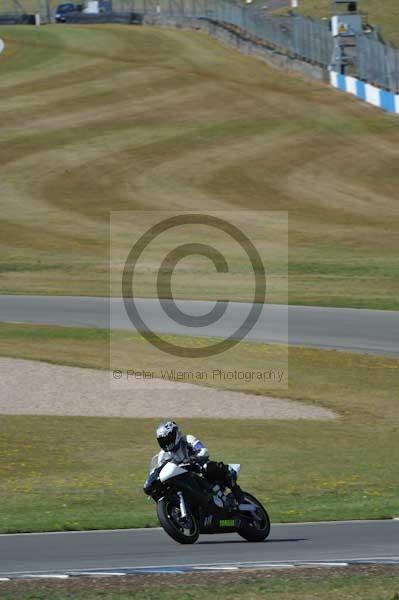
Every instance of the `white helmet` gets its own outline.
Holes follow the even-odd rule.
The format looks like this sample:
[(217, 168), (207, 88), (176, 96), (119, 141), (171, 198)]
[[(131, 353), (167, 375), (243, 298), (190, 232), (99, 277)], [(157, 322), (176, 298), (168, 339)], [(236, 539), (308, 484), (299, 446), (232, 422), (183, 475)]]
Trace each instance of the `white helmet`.
[(177, 449), (180, 443), (181, 437), (181, 433), (177, 424), (173, 421), (168, 421), (159, 425), (156, 432), (157, 440), (162, 450), (167, 451), (173, 451)]

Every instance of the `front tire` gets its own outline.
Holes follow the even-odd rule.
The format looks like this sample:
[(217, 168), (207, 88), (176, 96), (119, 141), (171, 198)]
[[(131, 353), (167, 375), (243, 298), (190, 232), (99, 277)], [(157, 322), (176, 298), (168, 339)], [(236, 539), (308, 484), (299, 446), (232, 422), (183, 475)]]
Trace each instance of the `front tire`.
[(199, 536), (200, 530), (198, 520), (194, 515), (190, 514), (187, 517), (187, 521), (183, 522), (179, 517), (180, 513), (179, 503), (176, 498), (168, 498), (164, 497), (157, 502), (157, 513), (160, 524), (168, 535), (180, 544), (192, 544), (196, 542)]
[(257, 509), (256, 513), (257, 519), (251, 522), (244, 521), (237, 530), (237, 533), (246, 540), (250, 542), (262, 542), (269, 536), (271, 527), (269, 515), (261, 503), (255, 497), (243, 491), (244, 501), (256, 505)]

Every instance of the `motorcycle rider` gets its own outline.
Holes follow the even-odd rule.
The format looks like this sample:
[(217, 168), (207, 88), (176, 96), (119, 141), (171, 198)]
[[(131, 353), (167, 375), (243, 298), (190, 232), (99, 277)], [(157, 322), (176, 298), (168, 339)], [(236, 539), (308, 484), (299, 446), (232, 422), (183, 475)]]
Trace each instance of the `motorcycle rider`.
[[(157, 428), (156, 433), (157, 440), (161, 449), (158, 455), (158, 466), (166, 460), (174, 461), (177, 464), (184, 462), (194, 462), (201, 467), (201, 471), (209, 483), (214, 484), (218, 483), (223, 487), (229, 487), (236, 501), (240, 502), (242, 492), (240, 487), (237, 483), (237, 473), (227, 465), (222, 462), (210, 461), (208, 449), (203, 445), (201, 441), (192, 435), (183, 435), (175, 421), (168, 421), (160, 424)], [(213, 503), (220, 507), (224, 505), (219, 495), (213, 495)], [(144, 492), (148, 492), (145, 485)]]

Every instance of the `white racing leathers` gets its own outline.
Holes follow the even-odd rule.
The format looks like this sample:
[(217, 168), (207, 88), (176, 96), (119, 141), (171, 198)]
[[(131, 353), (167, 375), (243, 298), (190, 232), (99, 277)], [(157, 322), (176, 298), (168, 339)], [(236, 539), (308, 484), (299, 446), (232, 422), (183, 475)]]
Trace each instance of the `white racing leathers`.
[(197, 438), (190, 434), (182, 437), (178, 449), (174, 451), (170, 451), (166, 452), (161, 450), (158, 455), (158, 466), (166, 460), (172, 461), (177, 464), (179, 464), (193, 457), (197, 459), (199, 463), (205, 463), (209, 458), (209, 451)]
[[(151, 465), (151, 472), (162, 464), (168, 461), (177, 464), (183, 463), (193, 457), (197, 463), (203, 466), (202, 472), (205, 477), (212, 487), (213, 498), (213, 502), (219, 507), (223, 506), (225, 498), (221, 489), (220, 485), (229, 487), (238, 501), (241, 494), (241, 489), (237, 483), (237, 473), (226, 464), (209, 460), (210, 455), (208, 450), (199, 439), (191, 435), (182, 436), (177, 450), (171, 451), (165, 451), (161, 450), (152, 460)], [(145, 493), (149, 493), (146, 489), (149, 480), (147, 480), (144, 486)]]

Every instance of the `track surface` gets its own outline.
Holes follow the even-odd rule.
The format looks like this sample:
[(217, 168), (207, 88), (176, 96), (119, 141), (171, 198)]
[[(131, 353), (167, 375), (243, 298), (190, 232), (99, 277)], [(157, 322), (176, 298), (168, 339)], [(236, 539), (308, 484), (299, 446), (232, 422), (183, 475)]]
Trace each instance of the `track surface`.
[(162, 567), (183, 565), (222, 565), (228, 563), (318, 561), (367, 560), (399, 560), (399, 521), (361, 521), (301, 524), (274, 525), (268, 541), (260, 544), (249, 544), (236, 535), (201, 536), (199, 542), (192, 546), (181, 546), (173, 542), (161, 529), (145, 530), (129, 530), (44, 534), (0, 535), (0, 575), (5, 576), (13, 573), (56, 572), (83, 569), (121, 569), (143, 567)]
[[(265, 305), (258, 320), (245, 339), (276, 343), (286, 343), (303, 346), (338, 349), (356, 352), (399, 356), (399, 313), (394, 311), (384, 311), (273, 305)], [(105, 328), (109, 326), (109, 302), (108, 298), (82, 297), (19, 296), (0, 296), (0, 321), (51, 324)], [(160, 305), (158, 300), (142, 299), (136, 301), (141, 315), (146, 323), (156, 332), (216, 337), (225, 337), (232, 334), (245, 319), (251, 305), (244, 303), (230, 303), (224, 316), (216, 323), (206, 327), (196, 328), (180, 325), (169, 318)], [(128, 318), (122, 300), (112, 298), (111, 325), (113, 329), (134, 329)], [(178, 305), (185, 313), (200, 315), (210, 311), (215, 303), (202, 301), (178, 301)]]

